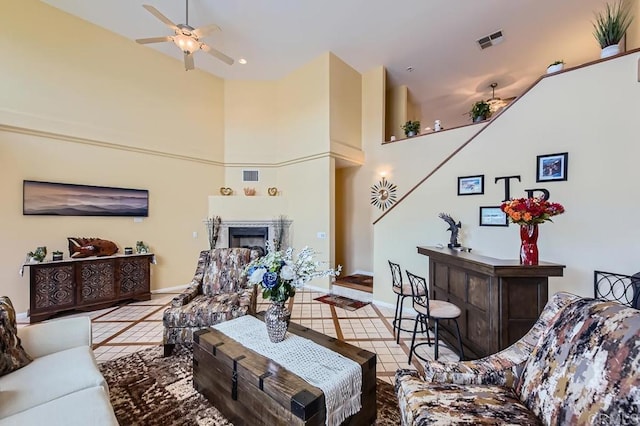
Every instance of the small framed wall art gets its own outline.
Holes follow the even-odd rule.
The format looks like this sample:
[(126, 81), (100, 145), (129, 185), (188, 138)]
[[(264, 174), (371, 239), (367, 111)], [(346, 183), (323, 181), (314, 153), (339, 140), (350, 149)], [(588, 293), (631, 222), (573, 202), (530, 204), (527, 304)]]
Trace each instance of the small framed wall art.
[(508, 222), (506, 213), (501, 210), (500, 206), (483, 206), (479, 208), (479, 226), (508, 226)]
[(476, 175), (474, 176), (470, 176), (458, 177), (458, 184), (457, 195), (471, 195), (484, 194), (484, 175)]
[(536, 177), (536, 182), (559, 181), (567, 181), (568, 157), (568, 152), (563, 153), (551, 154), (537, 156)]

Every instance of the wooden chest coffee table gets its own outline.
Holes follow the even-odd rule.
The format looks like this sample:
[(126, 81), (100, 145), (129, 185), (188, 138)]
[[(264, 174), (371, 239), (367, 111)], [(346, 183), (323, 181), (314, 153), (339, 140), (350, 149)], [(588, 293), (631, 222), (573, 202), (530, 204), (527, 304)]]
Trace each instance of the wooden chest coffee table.
[[(324, 425), (326, 406), (322, 390), (309, 384), (273, 361), (250, 350), (216, 329), (207, 329), (194, 333), (193, 368), (193, 377), (194, 387), (201, 393), (235, 425)], [(372, 425), (376, 418), (376, 354), (362, 349), (291, 322), (288, 331), (315, 342), (358, 363), (362, 369), (362, 407), (360, 411), (346, 420), (343, 425)]]

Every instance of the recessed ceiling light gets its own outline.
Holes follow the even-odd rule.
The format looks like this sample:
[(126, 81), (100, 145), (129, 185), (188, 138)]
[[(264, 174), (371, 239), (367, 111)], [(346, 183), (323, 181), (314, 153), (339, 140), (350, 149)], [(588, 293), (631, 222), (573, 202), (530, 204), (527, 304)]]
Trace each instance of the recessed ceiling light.
[(243, 65), (246, 64), (247, 64), (247, 60), (243, 58), (240, 58), (238, 61), (238, 63)]

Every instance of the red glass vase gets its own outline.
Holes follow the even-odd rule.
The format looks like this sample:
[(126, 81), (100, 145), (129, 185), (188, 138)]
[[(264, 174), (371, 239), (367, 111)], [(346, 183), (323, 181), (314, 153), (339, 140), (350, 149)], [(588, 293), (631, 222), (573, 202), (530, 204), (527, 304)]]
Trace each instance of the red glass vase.
[(538, 265), (538, 249), (537, 245), (538, 233), (538, 224), (532, 224), (528, 225), (521, 225), (520, 230), (521, 243), (520, 256), (520, 263), (523, 265)]

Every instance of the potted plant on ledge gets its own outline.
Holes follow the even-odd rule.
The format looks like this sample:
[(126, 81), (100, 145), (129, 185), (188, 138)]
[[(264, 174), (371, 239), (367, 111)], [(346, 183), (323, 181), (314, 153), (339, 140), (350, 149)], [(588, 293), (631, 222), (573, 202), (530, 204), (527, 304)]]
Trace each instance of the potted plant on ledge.
[(407, 137), (411, 137), (415, 136), (419, 133), (420, 125), (421, 124), (419, 120), (412, 121), (410, 120), (400, 127), (404, 130), (406, 138)]
[(564, 68), (564, 64), (565, 64), (563, 60), (556, 60), (556, 61), (550, 64), (547, 68), (547, 69), (546, 73), (549, 74), (554, 73), (560, 71)]
[(620, 0), (612, 5), (607, 2), (605, 11), (595, 14), (595, 21), (593, 24), (594, 29), (593, 33), (601, 48), (601, 53), (600, 57), (604, 58), (618, 54), (620, 50), (619, 44), (630, 25), (633, 19), (629, 5), (622, 0)]
[(478, 122), (483, 121), (491, 117), (491, 111), (489, 103), (482, 100), (477, 102), (472, 105), (472, 109), (468, 112), (473, 122)]

